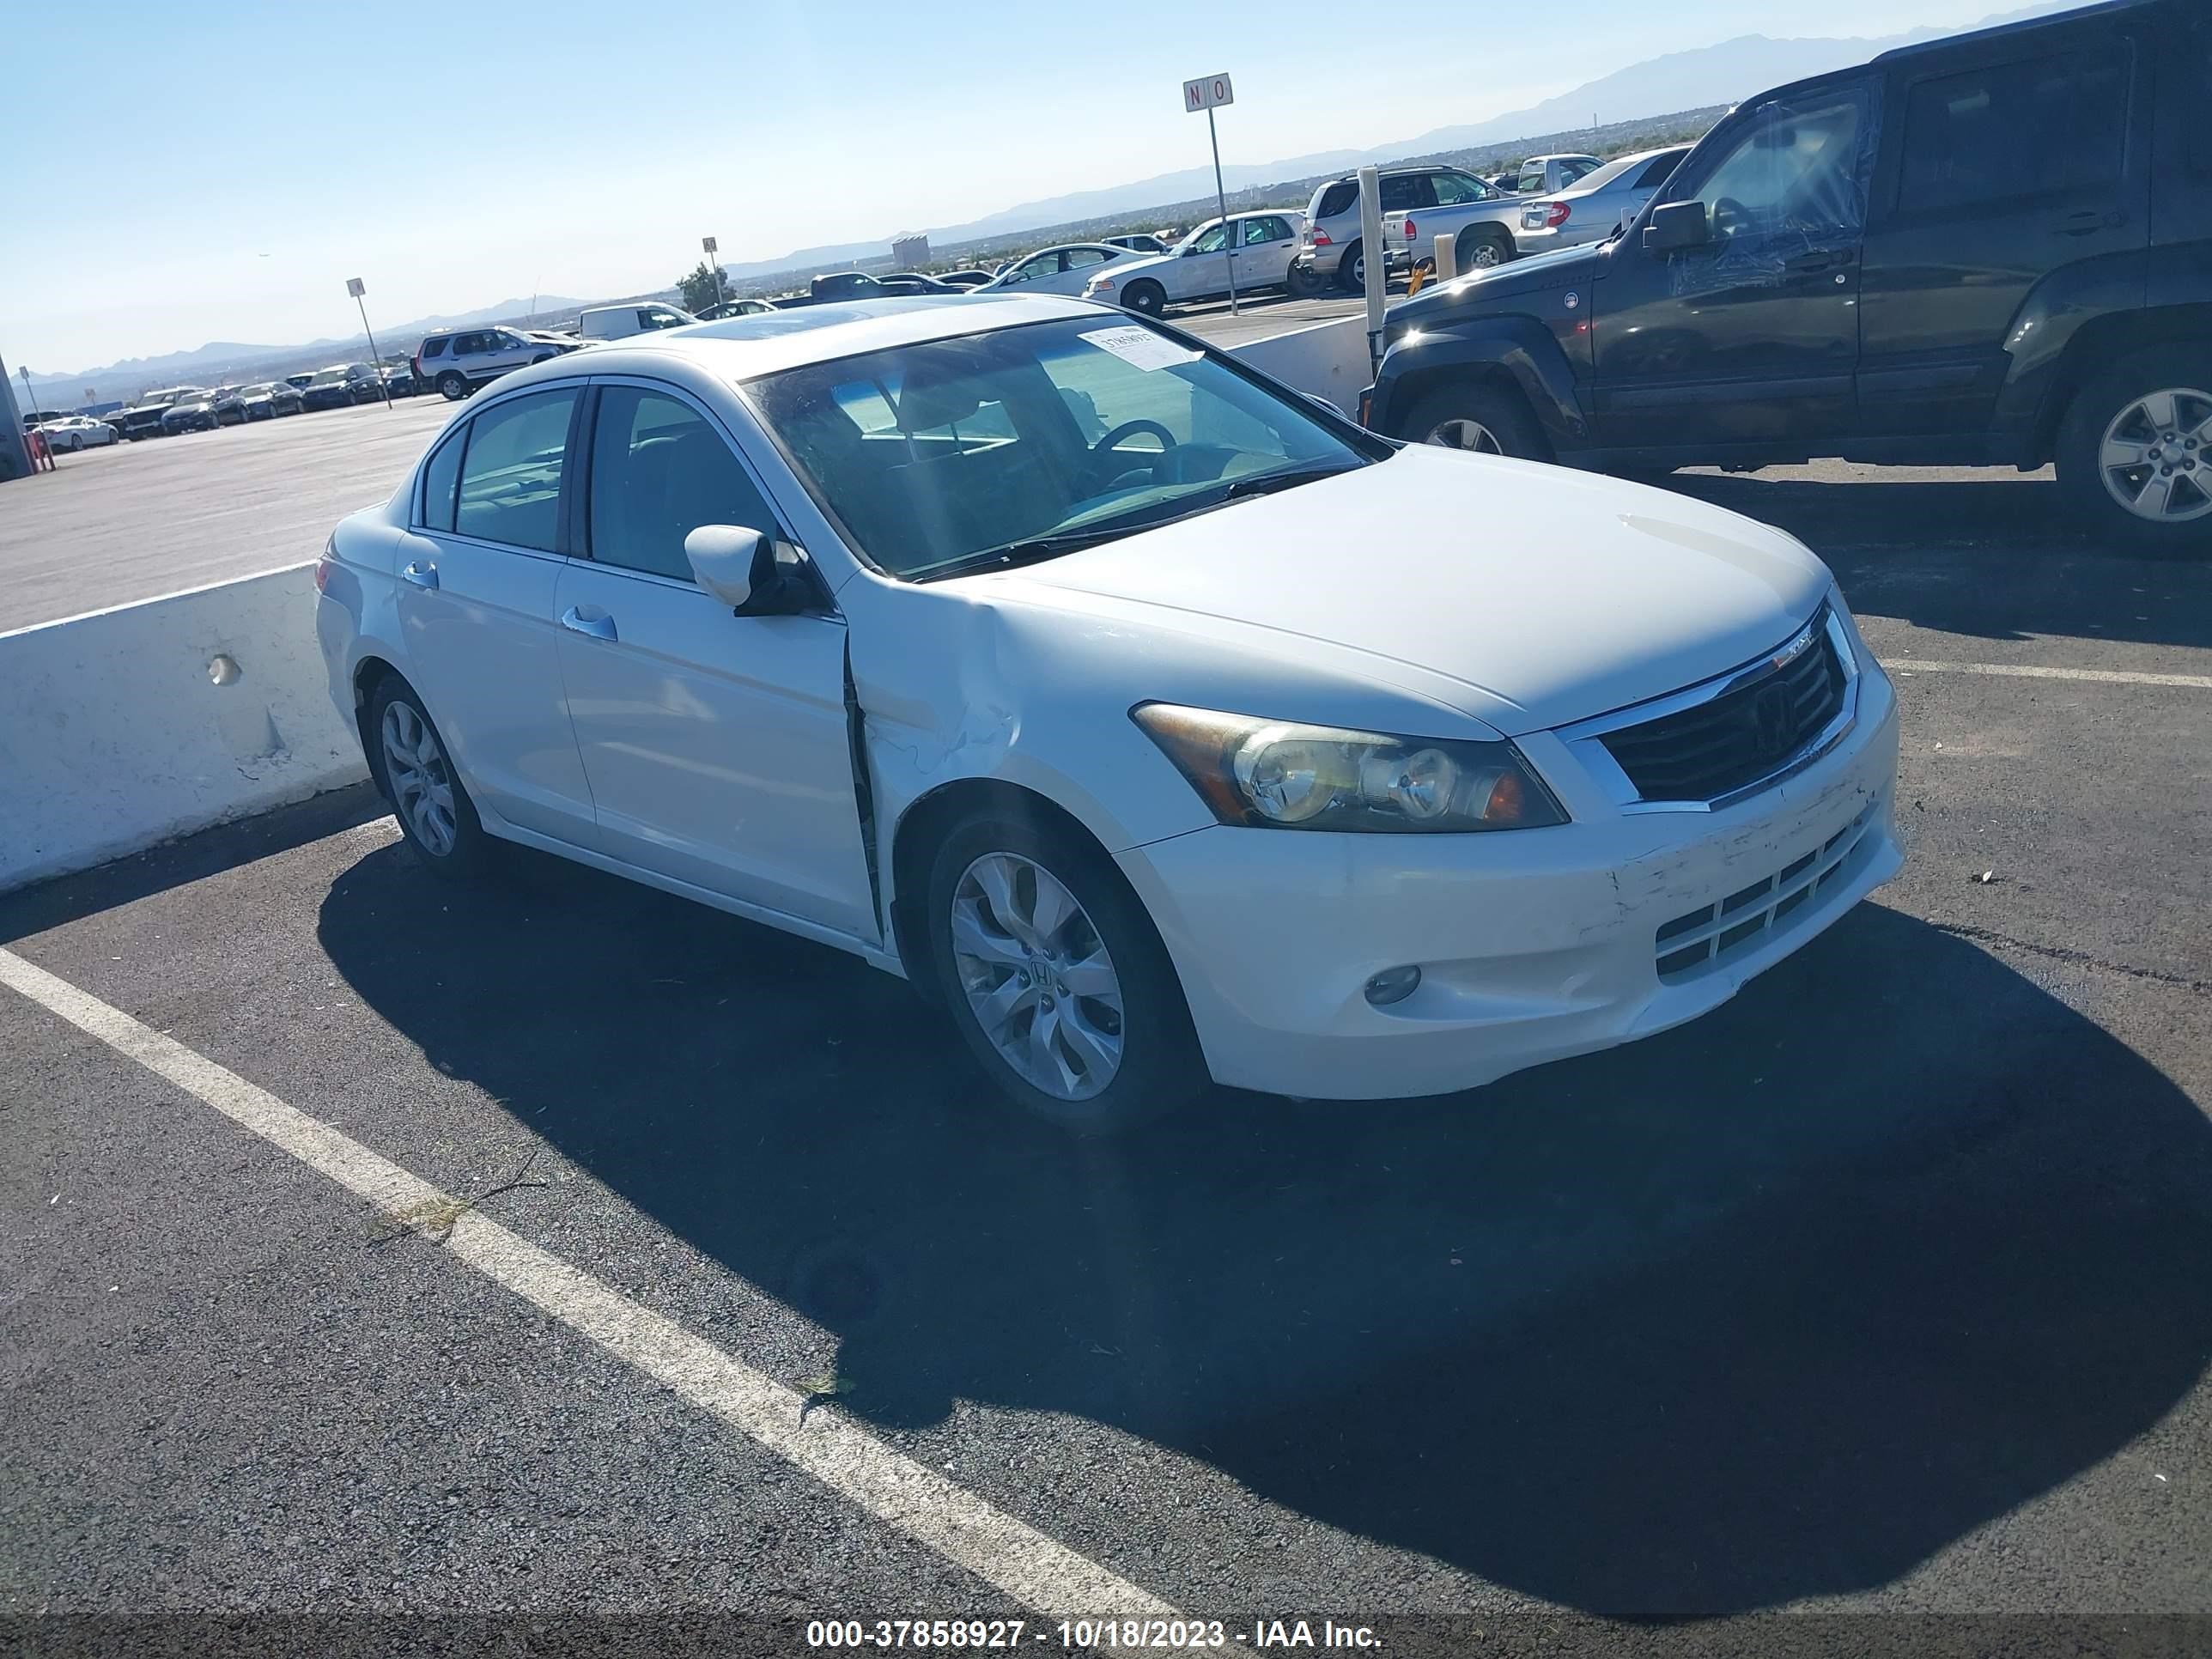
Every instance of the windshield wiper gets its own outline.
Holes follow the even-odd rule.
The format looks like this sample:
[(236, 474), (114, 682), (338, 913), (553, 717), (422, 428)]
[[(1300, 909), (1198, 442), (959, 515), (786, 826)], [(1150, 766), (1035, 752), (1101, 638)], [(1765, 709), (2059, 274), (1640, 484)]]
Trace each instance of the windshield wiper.
[(1078, 551), (1130, 533), (1129, 526), (1117, 525), (1093, 529), (1044, 535), (984, 550), (920, 573), (914, 580), (926, 581), (987, 570), (1009, 569)]
[(1267, 494), (1359, 469), (1363, 463), (1349, 464), (1334, 463), (1279, 469), (1243, 477), (1231, 482), (1218, 499), (1224, 501)]

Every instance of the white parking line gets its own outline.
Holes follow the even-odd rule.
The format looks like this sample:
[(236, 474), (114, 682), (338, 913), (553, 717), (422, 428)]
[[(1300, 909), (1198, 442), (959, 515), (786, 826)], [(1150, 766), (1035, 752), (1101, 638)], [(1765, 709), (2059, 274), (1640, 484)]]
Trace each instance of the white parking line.
[(2078, 682), (2212, 690), (2212, 676), (2065, 668), (2025, 665), (1948, 662), (1900, 658), (1884, 661), (1883, 666), (1893, 678), (1919, 672), (1972, 674), (1996, 677), (2050, 679)]
[[(831, 1413), (815, 1412), (801, 1425), (802, 1395), (470, 1209), (456, 1220), (445, 1247), (482, 1273), (896, 1528), (1030, 1608), (1048, 1614), (1177, 1620), (1179, 1612)], [(389, 1214), (451, 1201), (435, 1187), (179, 1042), (6, 950), (0, 950), (0, 981)]]

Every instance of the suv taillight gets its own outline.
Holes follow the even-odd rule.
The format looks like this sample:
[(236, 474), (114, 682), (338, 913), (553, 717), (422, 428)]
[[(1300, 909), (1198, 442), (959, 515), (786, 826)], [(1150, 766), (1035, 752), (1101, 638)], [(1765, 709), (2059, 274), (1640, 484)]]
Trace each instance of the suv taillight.
[(1547, 228), (1556, 229), (1571, 217), (1571, 206), (1565, 202), (1555, 202), (1551, 204), (1546, 210), (1545, 221)]
[(1308, 231), (1310, 245), (1316, 247), (1333, 246), (1333, 240), (1326, 231), (1317, 228), (1314, 228)]

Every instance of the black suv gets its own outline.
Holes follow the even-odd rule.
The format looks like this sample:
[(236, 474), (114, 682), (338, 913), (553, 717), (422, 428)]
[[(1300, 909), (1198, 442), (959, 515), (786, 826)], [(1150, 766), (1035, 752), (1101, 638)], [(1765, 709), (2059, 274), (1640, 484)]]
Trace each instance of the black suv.
[(1418, 296), (1389, 313), (1384, 357), (1364, 411), (1370, 426), (1394, 435), (1630, 473), (1699, 464), (1749, 467), (1832, 456), (1881, 464), (2039, 465), (2056, 460), (2063, 496), (2101, 532), (2148, 549), (2200, 550), (2212, 540), (2212, 22), (2201, 0), (2111, 0), (2110, 3), (1899, 49), (1861, 67), (1792, 84), (1745, 103), (1706, 136), (1636, 220), (1607, 242), (1515, 264)]

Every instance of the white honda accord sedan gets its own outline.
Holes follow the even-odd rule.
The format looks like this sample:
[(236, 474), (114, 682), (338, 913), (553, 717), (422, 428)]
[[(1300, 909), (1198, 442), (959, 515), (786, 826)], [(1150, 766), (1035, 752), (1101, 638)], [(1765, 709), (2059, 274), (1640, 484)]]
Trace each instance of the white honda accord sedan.
[(1016, 297), (830, 305), (643, 336), (512, 374), (461, 409), (390, 501), (340, 524), (318, 569), (318, 629), (333, 692), (414, 850), (434, 872), (475, 872), (503, 842), (539, 848), (842, 949), (918, 983), (1007, 1095), (1073, 1129), (1115, 1129), (1220, 1083), (1310, 1097), (1375, 1098), (1451, 1091), (1667, 1029), (1707, 1011), (1827, 927), (1900, 866), (1892, 823), (1896, 706), (1826, 568), (1790, 536), (1676, 495), (1551, 467), (1384, 441), (1173, 331), (1074, 301)]

